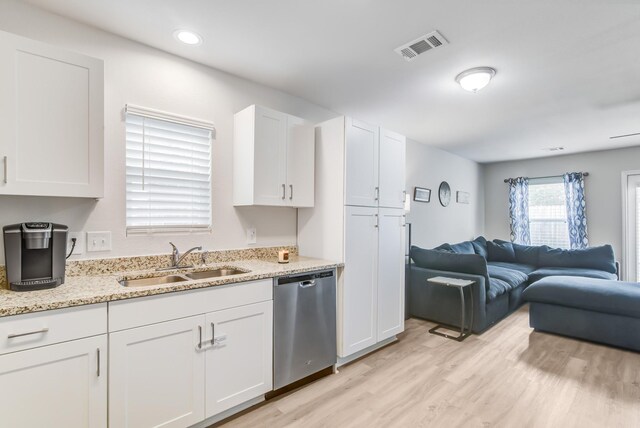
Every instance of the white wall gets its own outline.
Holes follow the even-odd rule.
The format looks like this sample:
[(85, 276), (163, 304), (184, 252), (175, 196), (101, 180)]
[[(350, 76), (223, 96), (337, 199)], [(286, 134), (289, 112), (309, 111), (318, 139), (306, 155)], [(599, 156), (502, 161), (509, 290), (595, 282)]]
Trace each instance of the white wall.
[[(36, 220), (51, 221), (69, 225), (71, 231), (112, 231), (112, 252), (83, 254), (77, 258), (88, 258), (165, 253), (169, 251), (168, 241), (172, 240), (182, 249), (201, 244), (207, 249), (241, 248), (246, 246), (245, 228), (252, 226), (257, 227), (257, 246), (296, 244), (296, 212), (290, 208), (234, 208), (232, 204), (232, 140), (233, 114), (251, 104), (260, 104), (318, 122), (334, 117), (335, 113), (296, 97), (98, 30), (13, 0), (1, 0), (0, 5), (0, 29), (102, 59), (105, 63), (105, 196), (101, 201), (67, 198), (25, 197), (0, 196), (0, 225)], [(123, 107), (129, 103), (212, 121), (216, 128), (216, 139), (213, 146), (212, 178), (213, 232), (209, 234), (160, 235), (125, 237), (125, 131), (122, 114)], [(4, 250), (0, 248), (0, 264), (4, 264)]]
[(508, 190), (503, 179), (522, 176), (533, 177), (555, 175), (577, 171), (589, 172), (589, 176), (585, 178), (585, 192), (589, 240), (591, 245), (612, 244), (619, 261), (622, 255), (622, 206), (621, 171), (640, 169), (640, 147), (594, 152), (548, 158), (488, 164), (484, 165), (485, 189), (485, 231), (488, 238), (509, 239)]
[[(411, 140), (407, 140), (407, 191), (411, 193), (411, 210), (406, 219), (412, 224), (412, 244), (420, 247), (431, 248), (445, 242), (453, 243), (470, 239), (484, 233), (484, 191), (481, 166), (475, 162), (458, 156)], [(438, 201), (438, 186), (443, 181), (448, 181), (452, 191), (450, 206), (444, 207)], [(413, 190), (415, 186), (423, 187), (431, 189), (431, 201), (427, 203), (413, 202)], [(456, 202), (456, 191), (470, 192), (470, 204), (460, 204)]]

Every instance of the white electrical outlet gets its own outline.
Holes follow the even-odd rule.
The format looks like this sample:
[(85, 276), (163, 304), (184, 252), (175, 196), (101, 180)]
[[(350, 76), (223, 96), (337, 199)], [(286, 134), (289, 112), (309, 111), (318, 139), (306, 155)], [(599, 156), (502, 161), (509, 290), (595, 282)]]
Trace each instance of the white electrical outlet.
[(256, 244), (257, 240), (257, 235), (256, 228), (254, 227), (250, 228), (249, 227), (246, 231), (247, 235), (247, 244)]
[[(86, 245), (85, 240), (85, 232), (68, 232), (67, 237), (67, 254), (73, 249), (72, 255), (80, 255), (84, 253), (85, 245)], [(76, 240), (75, 246), (73, 246), (72, 239), (75, 238)]]
[(87, 232), (87, 252), (92, 252), (111, 251), (111, 232), (107, 231), (102, 232)]

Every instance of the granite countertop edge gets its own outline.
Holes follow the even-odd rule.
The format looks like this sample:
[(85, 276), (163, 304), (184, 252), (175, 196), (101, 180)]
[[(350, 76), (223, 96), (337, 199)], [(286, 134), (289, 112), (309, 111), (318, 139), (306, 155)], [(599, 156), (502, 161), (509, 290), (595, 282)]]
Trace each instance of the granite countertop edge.
[[(84, 276), (68, 276), (64, 284), (56, 288), (29, 292), (17, 292), (6, 290), (0, 290), (0, 318), (17, 315), (94, 304), (118, 301), (184, 291), (194, 290), (308, 272), (343, 267), (345, 264), (311, 258), (298, 257), (287, 264), (280, 264), (275, 261), (265, 260), (242, 260), (231, 262), (211, 264), (194, 269), (159, 272), (152, 270), (116, 273), (108, 275)], [(141, 278), (163, 274), (169, 275), (177, 273), (220, 268), (231, 266), (250, 271), (236, 275), (141, 287), (124, 287), (117, 282), (124, 277), (133, 278)]]

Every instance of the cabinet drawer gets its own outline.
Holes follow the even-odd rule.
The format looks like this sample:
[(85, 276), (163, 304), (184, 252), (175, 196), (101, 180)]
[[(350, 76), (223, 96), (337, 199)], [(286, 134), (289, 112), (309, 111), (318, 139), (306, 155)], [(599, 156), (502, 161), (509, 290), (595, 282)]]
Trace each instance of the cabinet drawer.
[(0, 355), (4, 354), (57, 343), (107, 333), (107, 303), (102, 304), (83, 306), (12, 316), (0, 318)]
[(109, 302), (109, 331), (112, 332), (186, 317), (234, 307), (272, 300), (272, 278), (257, 281), (238, 283), (207, 288), (113, 302)]

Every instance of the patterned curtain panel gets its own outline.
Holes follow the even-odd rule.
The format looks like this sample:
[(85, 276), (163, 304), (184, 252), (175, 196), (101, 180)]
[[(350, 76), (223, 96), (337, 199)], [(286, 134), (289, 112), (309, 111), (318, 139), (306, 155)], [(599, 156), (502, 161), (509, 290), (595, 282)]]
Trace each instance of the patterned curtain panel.
[(529, 212), (529, 202), (528, 179), (523, 177), (508, 180), (509, 188), (509, 207), (510, 215), (511, 241), (518, 244), (529, 245), (530, 241)]
[(584, 178), (582, 173), (579, 172), (575, 173), (567, 173), (563, 175), (566, 199), (567, 217), (570, 245), (571, 249), (578, 249), (588, 247), (587, 225), (586, 210), (586, 205), (584, 191)]

